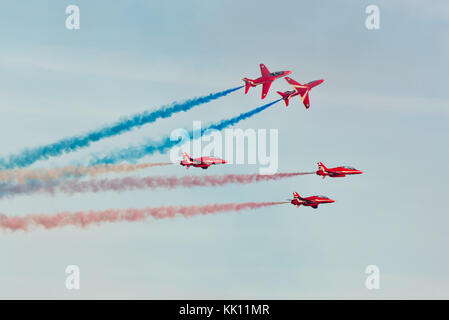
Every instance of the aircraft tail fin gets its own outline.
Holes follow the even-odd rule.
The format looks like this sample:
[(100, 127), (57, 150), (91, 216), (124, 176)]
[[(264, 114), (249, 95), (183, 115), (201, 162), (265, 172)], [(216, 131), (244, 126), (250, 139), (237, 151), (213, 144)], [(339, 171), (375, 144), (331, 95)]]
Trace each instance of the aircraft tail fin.
[(303, 85), (289, 77), (285, 77), (285, 79), (291, 86), (296, 87), (304, 87)]
[(254, 86), (253, 84), (253, 80), (251, 79), (245, 78), (241, 79), (245, 82), (245, 94), (247, 94), (249, 90), (250, 87)]
[(193, 160), (192, 159), (186, 152), (183, 152), (183, 159), (189, 161)]
[(278, 94), (281, 95), (281, 96), (285, 103), (288, 108), (290, 97), (289, 97), (290, 95), (288, 94), (283, 92), (277, 91)]
[(327, 168), (322, 162), (318, 162), (318, 169), (321, 170), (326, 170)]
[(300, 199), (301, 197), (297, 192), (293, 192), (293, 195), (294, 199)]

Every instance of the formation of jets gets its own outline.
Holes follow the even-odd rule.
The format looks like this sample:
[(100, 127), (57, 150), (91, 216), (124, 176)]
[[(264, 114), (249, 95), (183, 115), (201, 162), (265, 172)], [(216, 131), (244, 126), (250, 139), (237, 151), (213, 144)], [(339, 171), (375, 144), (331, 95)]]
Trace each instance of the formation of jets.
[(293, 90), (282, 92), (277, 90), (277, 92), (282, 98), (285, 102), (287, 107), (291, 98), (295, 96), (299, 96), (307, 110), (310, 106), (310, 102), (309, 93), (312, 88), (324, 82), (324, 79), (316, 80), (309, 82), (305, 84), (301, 84), (293, 79), (286, 76), (292, 73), (291, 71), (280, 71), (271, 73), (268, 69), (264, 64), (260, 64), (261, 77), (254, 79), (243, 78), (242, 80), (245, 82), (245, 94), (247, 94), (250, 87), (255, 87), (258, 85), (262, 84), (262, 94), (261, 98), (264, 99), (267, 95), (271, 86), (272, 82), (277, 79), (284, 77), (288, 84), (292, 86)]
[[(318, 162), (318, 169), (316, 172), (316, 174), (323, 177), (323, 180), (326, 176), (333, 177), (344, 177), (347, 175), (362, 174), (363, 172), (359, 170), (352, 167), (346, 166), (341, 166), (333, 168), (327, 168), (322, 162)], [(332, 203), (336, 201), (325, 196), (318, 195), (302, 198), (297, 192), (293, 192), (293, 199), (288, 199), (290, 203), (298, 207), (301, 205), (305, 206), (309, 206), (317, 210), (319, 204), (328, 203)]]
[[(346, 166), (342, 166), (331, 168), (327, 168), (322, 162), (318, 162), (318, 169), (315, 173), (319, 176), (323, 176), (323, 180), (327, 176), (334, 178), (335, 177), (344, 177), (347, 175), (362, 174), (363, 172), (352, 167)], [(226, 164), (227, 162), (223, 159), (207, 157), (193, 158), (184, 152), (183, 155), (183, 160), (180, 161), (180, 165), (185, 166), (187, 170), (190, 166), (204, 169), (208, 169), (211, 165)], [(336, 202), (334, 200), (322, 195), (317, 195), (306, 197), (301, 197), (297, 192), (293, 192), (293, 199), (288, 199), (289, 202), (297, 207), (301, 206), (313, 207), (311, 208), (317, 209), (320, 204)]]
[[(323, 83), (324, 79), (311, 81), (305, 84), (302, 84), (287, 76), (293, 71), (284, 71), (270, 72), (264, 64), (260, 64), (261, 77), (255, 79), (243, 78), (245, 85), (245, 94), (247, 94), (250, 88), (262, 85), (262, 91), (261, 100), (266, 97), (273, 82), (277, 79), (285, 77), (286, 82), (294, 89), (285, 92), (277, 91), (284, 101), (287, 107), (292, 97), (299, 96), (307, 110), (310, 106), (310, 102), (309, 93), (311, 89)], [(324, 179), (327, 176), (334, 178), (337, 177), (344, 177), (348, 175), (362, 174), (363, 172), (352, 167), (346, 166), (342, 166), (331, 168), (327, 168), (322, 162), (318, 162), (318, 169), (315, 173)], [(306, 197), (301, 197), (297, 192), (293, 192), (293, 199), (288, 199), (289, 202), (297, 207), (304, 206), (310, 207), (317, 209), (320, 204), (333, 203), (336, 201), (328, 197), (317, 195)], [(227, 162), (223, 159), (207, 157), (193, 158), (184, 152), (183, 155), (183, 160), (180, 161), (180, 165), (185, 166), (187, 170), (190, 166), (197, 167), (204, 169), (208, 169), (211, 165), (224, 164)]]
[[(305, 84), (302, 84), (287, 76), (287, 75), (291, 74), (291, 71), (280, 71), (271, 73), (264, 64), (260, 64), (261, 76), (255, 80), (246, 78), (241, 79), (245, 82), (245, 94), (247, 94), (250, 88), (262, 84), (262, 100), (266, 97), (273, 81), (279, 78), (285, 77), (285, 79), (289, 85), (293, 88), (293, 90), (283, 91), (277, 91), (284, 101), (286, 106), (289, 106), (290, 99), (296, 96), (300, 97), (306, 109), (309, 109), (310, 105), (310, 99), (309, 94), (310, 90), (324, 82), (324, 79), (311, 81)], [(323, 177), (323, 179), (327, 176), (334, 178), (335, 177), (344, 177), (347, 175), (361, 174), (363, 172), (352, 167), (344, 166), (329, 168), (325, 167), (322, 162), (318, 162), (318, 168), (316, 174)], [(311, 207), (317, 209), (319, 204), (326, 203), (332, 203), (336, 201), (324, 196), (312, 196), (304, 198), (300, 196), (297, 192), (293, 192), (293, 199), (289, 199), (290, 203), (298, 207), (302, 205)]]

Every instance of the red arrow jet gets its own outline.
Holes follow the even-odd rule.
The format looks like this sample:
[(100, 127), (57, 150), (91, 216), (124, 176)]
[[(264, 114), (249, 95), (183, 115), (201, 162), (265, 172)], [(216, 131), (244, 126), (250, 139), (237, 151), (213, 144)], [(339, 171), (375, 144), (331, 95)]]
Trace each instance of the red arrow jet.
[(299, 207), (301, 205), (305, 206), (309, 206), (315, 209), (317, 209), (319, 204), (328, 203), (332, 203), (336, 201), (324, 196), (312, 196), (304, 198), (301, 197), (297, 192), (293, 192), (293, 199), (289, 199), (291, 203), (292, 204), (297, 206), (295, 207)]
[(324, 82), (324, 79), (312, 81), (308, 83), (303, 85), (288, 77), (285, 77), (286, 81), (292, 86), (294, 90), (290, 91), (283, 92), (277, 91), (277, 93), (281, 95), (283, 100), (284, 100), (287, 107), (289, 104), (289, 100), (293, 97), (299, 95), (301, 98), (307, 110), (310, 106), (309, 95), (309, 91), (314, 87)]
[(322, 162), (318, 162), (318, 169), (315, 174), (322, 176), (324, 180), (325, 176), (334, 177), (344, 177), (347, 175), (358, 174), (362, 174), (363, 172), (352, 167), (344, 166), (337, 167), (333, 168), (326, 168)]
[(180, 165), (185, 166), (188, 170), (190, 166), (197, 167), (199, 167), (203, 169), (208, 169), (211, 165), (220, 164), (225, 164), (226, 162), (225, 160), (216, 158), (206, 157), (195, 158), (195, 159), (191, 158), (185, 151), (183, 154), (183, 159), (184, 160), (180, 161)]
[(256, 87), (256, 86), (261, 84), (263, 85), (262, 90), (262, 94), (261, 98), (264, 99), (266, 96), (268, 92), (273, 81), (277, 79), (288, 75), (291, 74), (291, 71), (281, 71), (270, 73), (270, 72), (264, 64), (260, 64), (261, 75), (262, 76), (258, 78), (253, 80), (253, 79), (244, 78), (242, 79), (245, 83), (245, 93), (246, 95), (250, 87)]

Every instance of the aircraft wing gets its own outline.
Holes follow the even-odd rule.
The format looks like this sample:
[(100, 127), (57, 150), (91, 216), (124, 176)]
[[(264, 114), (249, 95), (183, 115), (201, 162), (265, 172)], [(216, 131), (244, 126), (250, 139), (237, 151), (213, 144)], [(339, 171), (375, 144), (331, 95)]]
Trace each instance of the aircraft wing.
[(308, 108), (310, 107), (310, 103), (308, 91), (307, 90), (303, 96), (302, 95), (302, 100), (305, 107)]
[(293, 87), (298, 86), (302, 86), (301, 84), (289, 77), (287, 77), (285, 78), (288, 83)]
[(260, 64), (260, 68), (262, 77), (268, 77), (270, 74), (270, 72), (264, 64)]
[(271, 86), (272, 82), (273, 81), (268, 81), (264, 83), (263, 84), (262, 90), (262, 94), (261, 98), (264, 99), (266, 96)]
[(301, 97), (307, 92), (308, 88), (307, 86), (303, 85), (292, 79), (288, 77), (285, 77), (286, 81), (299, 93)]

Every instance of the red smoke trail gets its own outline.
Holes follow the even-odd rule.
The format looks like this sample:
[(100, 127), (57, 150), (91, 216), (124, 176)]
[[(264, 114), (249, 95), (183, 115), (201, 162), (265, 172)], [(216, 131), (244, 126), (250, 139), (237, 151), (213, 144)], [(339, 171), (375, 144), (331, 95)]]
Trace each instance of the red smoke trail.
[(221, 186), (232, 183), (239, 184), (246, 184), (264, 181), (272, 181), (301, 175), (312, 174), (315, 172), (294, 172), (292, 173), (279, 173), (271, 175), (253, 174), (230, 174), (218, 176), (211, 175), (201, 176), (188, 176), (178, 177), (174, 176), (168, 177), (161, 176), (157, 177), (146, 177), (142, 178), (136, 177), (131, 177), (83, 181), (75, 180), (64, 181), (56, 183), (40, 184), (20, 184), (9, 186), (2, 186), (1, 191), (4, 195), (11, 196), (19, 194), (44, 193), (54, 194), (56, 192), (61, 192), (67, 194), (93, 192), (117, 191), (115, 192), (135, 190), (165, 188), (172, 189), (180, 187), (196, 187), (205, 186), (210, 187)]
[(199, 206), (176, 206), (136, 209), (110, 209), (102, 211), (97, 211), (61, 212), (53, 215), (37, 214), (30, 214), (20, 217), (10, 217), (0, 214), (0, 229), (15, 231), (21, 230), (26, 231), (30, 231), (35, 227), (42, 227), (46, 229), (52, 229), (67, 226), (86, 227), (92, 224), (97, 224), (108, 222), (115, 222), (128, 221), (132, 222), (145, 220), (150, 217), (157, 219), (172, 218), (177, 216), (192, 217), (198, 215), (205, 215), (233, 211), (239, 211), (247, 209), (255, 209), (272, 206), (285, 202), (247, 202), (245, 203), (214, 204)]
[(230, 174), (218, 176), (211, 175), (201, 176), (188, 176), (178, 177), (174, 176), (168, 177), (146, 177), (142, 178), (134, 177), (130, 177), (111, 179), (106, 179), (86, 181), (78, 181), (74, 180), (63, 183), (56, 188), (56, 191), (70, 194), (74, 193), (116, 191), (128, 191), (132, 190), (166, 188), (171, 189), (182, 187), (192, 187), (207, 186), (212, 187), (217, 186), (221, 186), (232, 183), (241, 184), (247, 184), (255, 182), (279, 180), (285, 178), (294, 177), (299, 175), (310, 174), (308, 173), (278, 173), (272, 175), (250, 174)]

